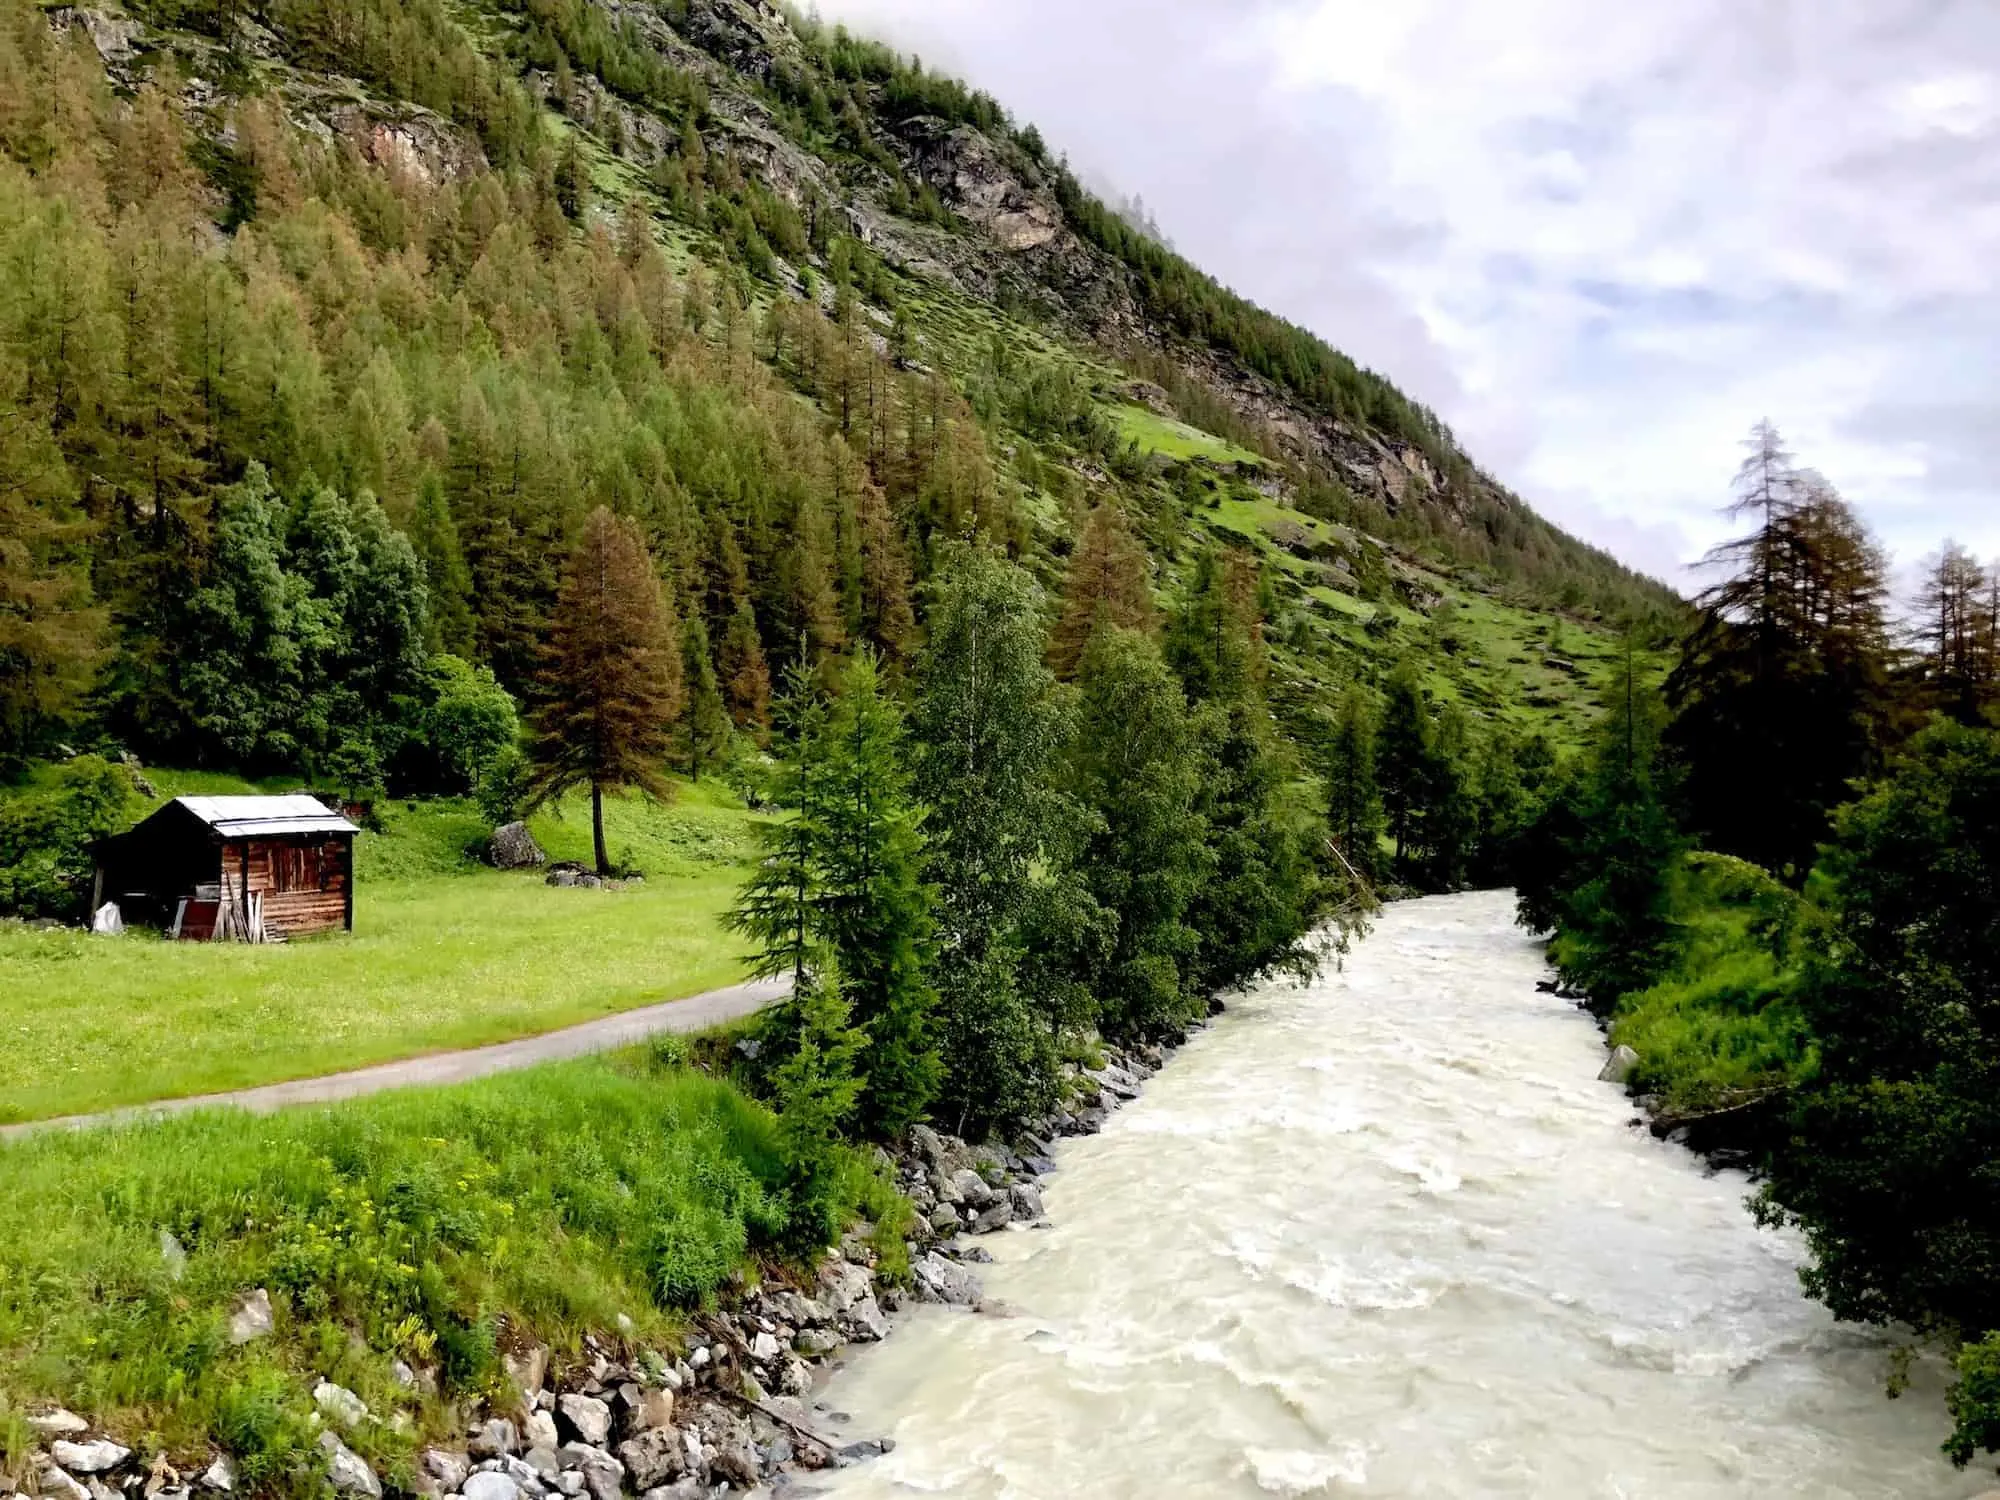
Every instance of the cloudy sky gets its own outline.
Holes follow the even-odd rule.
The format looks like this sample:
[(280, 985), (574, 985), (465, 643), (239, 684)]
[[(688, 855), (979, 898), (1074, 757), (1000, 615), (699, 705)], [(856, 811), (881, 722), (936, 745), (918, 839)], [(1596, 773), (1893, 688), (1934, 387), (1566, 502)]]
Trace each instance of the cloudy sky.
[(1441, 411), (1477, 459), (1553, 518), (1671, 581), (1719, 534), (1717, 516), (1748, 425), (1765, 415), (1854, 502), (1907, 567), (1949, 532), (1985, 555), (2000, 555), (2000, 10), (1994, 0), (1349, 0), (818, 0), (823, 14), (898, 43), (988, 89), (1068, 154), (1087, 181), (1141, 197), (1179, 249), (1247, 295), (1304, 323)]

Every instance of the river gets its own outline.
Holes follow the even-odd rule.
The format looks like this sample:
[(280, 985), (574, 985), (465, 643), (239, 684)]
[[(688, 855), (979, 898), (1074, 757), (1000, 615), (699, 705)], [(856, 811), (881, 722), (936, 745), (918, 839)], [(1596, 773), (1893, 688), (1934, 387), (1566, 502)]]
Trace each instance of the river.
[(1266, 1495), (1692, 1500), (1696, 1497), (1967, 1497), (1993, 1487), (1992, 1473), (1956, 1473), (1937, 1453), (1947, 1428), (1938, 1367), (1921, 1363), (1908, 1396), (1885, 1400), (1886, 1340), (1833, 1321), (1798, 1292), (1796, 1240), (1756, 1228), (1742, 1206), (1749, 1184), (1637, 1129), (1622, 1090), (1594, 1079), (1605, 1054), (1592, 1021), (1534, 986), (1544, 971), (1539, 949), (1512, 926), (1510, 898), (1486, 892), (1390, 906), (1336, 972), (1243, 995), (1094, 1139), (1066, 1144), (1044, 1194), (1055, 1228), (988, 1236), (987, 1292), (1010, 1316), (925, 1309), (905, 1318), (890, 1341), (854, 1355), (818, 1398), (850, 1416), (843, 1430), (894, 1435), (894, 1453), (833, 1478), (836, 1496), (1129, 1500)]

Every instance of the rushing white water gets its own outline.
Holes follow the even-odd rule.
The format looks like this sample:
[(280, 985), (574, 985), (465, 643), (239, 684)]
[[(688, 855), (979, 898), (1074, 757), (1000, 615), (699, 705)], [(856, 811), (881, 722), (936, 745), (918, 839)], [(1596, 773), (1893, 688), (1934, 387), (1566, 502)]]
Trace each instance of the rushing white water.
[(845, 1431), (892, 1433), (896, 1451), (833, 1480), (838, 1496), (1175, 1497), (1286, 1495), (1615, 1497), (1624, 1500), (1700, 1497), (1970, 1497), (1993, 1478), (1954, 1472), (1936, 1451), (1946, 1429), (1937, 1370), (1923, 1366), (1902, 1401), (1884, 1399), (1887, 1341), (1834, 1323), (1798, 1292), (1794, 1241), (1756, 1228), (1742, 1206), (1749, 1184), (1635, 1128), (1622, 1090), (1594, 1081), (1603, 1053), (1597, 1028), (1563, 1001), (1536, 992), (1540, 951), (1513, 928), (1508, 897), (1479, 893), (1389, 907), (1340, 971), (1244, 996), (1093, 1140), (1065, 1145), (1045, 1195), (1055, 1228), (988, 1237), (987, 1290), (1012, 1316), (926, 1310), (839, 1373), (820, 1399), (852, 1415)]

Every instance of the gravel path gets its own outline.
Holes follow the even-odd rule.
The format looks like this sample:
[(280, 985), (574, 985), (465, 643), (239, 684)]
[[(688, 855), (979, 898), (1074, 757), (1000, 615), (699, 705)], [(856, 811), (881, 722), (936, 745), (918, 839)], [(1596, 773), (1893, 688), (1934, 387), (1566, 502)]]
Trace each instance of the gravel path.
[(789, 990), (788, 978), (750, 981), (681, 999), (603, 1017), (546, 1034), (472, 1049), (432, 1054), (340, 1073), (229, 1092), (165, 1100), (103, 1113), (61, 1117), (0, 1127), (0, 1140), (36, 1131), (112, 1124), (206, 1108), (233, 1107), (260, 1114), (295, 1105), (326, 1103), (395, 1089), (456, 1083), (553, 1061), (593, 1054), (641, 1042), (658, 1034), (695, 1032), (745, 1017), (783, 997)]

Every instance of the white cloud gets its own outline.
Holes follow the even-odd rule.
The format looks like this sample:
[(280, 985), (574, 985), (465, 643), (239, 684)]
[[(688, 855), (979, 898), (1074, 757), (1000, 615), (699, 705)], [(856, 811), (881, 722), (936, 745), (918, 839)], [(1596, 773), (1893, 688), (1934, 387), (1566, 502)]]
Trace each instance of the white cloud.
[(1564, 524), (1658, 571), (1711, 542), (1741, 434), (1766, 414), (1855, 501), (1906, 560), (1951, 532), (1984, 553), (2000, 555), (2000, 421), (2000, 12), (1982, 0), (1646, 0), (1610, 7), (1593, 0), (1095, 0), (820, 0), (828, 15), (889, 36), (991, 90), (1093, 175), (1140, 194), (1183, 251), (1243, 292), (1310, 326), (1444, 413), (1479, 460)]

